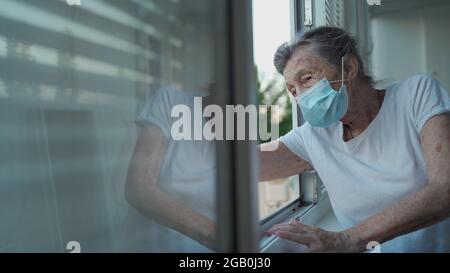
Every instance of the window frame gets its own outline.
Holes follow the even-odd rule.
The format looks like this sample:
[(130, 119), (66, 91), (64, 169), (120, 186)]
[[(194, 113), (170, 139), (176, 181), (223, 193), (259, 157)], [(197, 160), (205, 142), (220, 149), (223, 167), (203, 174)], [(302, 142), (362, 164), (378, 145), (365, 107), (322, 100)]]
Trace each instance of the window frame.
[[(259, 251), (266, 252), (270, 251), (272, 245), (279, 241), (277, 237), (264, 235), (265, 231), (275, 224), (297, 218), (308, 224), (314, 225), (331, 208), (327, 193), (321, 185), (320, 179), (314, 171), (297, 175), (300, 196), (284, 207), (260, 221), (258, 217), (257, 186), (257, 170), (258, 162), (256, 141), (247, 141), (221, 141), (217, 143), (217, 161), (219, 167), (217, 173), (217, 191), (216, 195), (218, 204), (217, 247), (218, 252), (246, 253)], [(216, 61), (217, 81), (218, 92), (213, 95), (213, 99), (221, 106), (241, 104), (245, 105), (256, 104), (255, 77), (253, 61), (252, 25), (252, 1), (233, 0), (217, 1), (218, 8), (226, 11), (215, 19), (227, 24), (217, 24), (223, 27), (222, 31), (218, 31), (216, 40), (228, 44), (227, 52), (221, 52)], [(312, 29), (315, 25), (315, 1), (309, 0), (291, 0), (291, 36), (303, 29)], [(310, 1), (313, 13), (313, 24), (305, 27), (304, 20), (304, 1)], [(293, 99), (293, 127), (299, 127), (304, 121), (297, 105)]]
[[(258, 242), (257, 184), (257, 146), (256, 141), (246, 140), (242, 141), (234, 140), (232, 141), (218, 141), (216, 158), (219, 168), (217, 168), (217, 186), (216, 199), (218, 204), (217, 241), (217, 248), (218, 252), (245, 253), (258, 251)], [(256, 82), (253, 63), (252, 18), (252, 1), (227, 0), (225, 1), (215, 1), (219, 9), (225, 11), (218, 16), (219, 24), (223, 29), (217, 32), (217, 42), (227, 44), (227, 50), (217, 57), (216, 64), (218, 91), (214, 93), (213, 98), (220, 106), (240, 104), (245, 105), (256, 104), (255, 82)]]
[[(273, 236), (267, 237), (264, 232), (277, 223), (286, 222), (291, 219), (299, 219), (304, 223), (306, 218), (315, 220), (313, 221), (305, 221), (309, 224), (315, 224), (331, 207), (329, 201), (327, 192), (315, 170), (305, 172), (296, 176), (299, 188), (299, 197), (285, 206), (261, 220), (259, 229), (260, 247), (260, 252), (270, 252), (271, 246), (277, 244), (278, 238)], [(316, 3), (312, 0), (290, 0), (291, 14), (291, 38), (295, 37), (296, 33), (302, 30), (310, 30), (316, 26)], [(305, 122), (300, 111), (298, 109), (296, 101), (292, 99), (293, 128), (300, 126)], [(312, 16), (312, 25), (305, 25), (305, 1), (310, 1)]]
[[(301, 180), (301, 175), (296, 175), (292, 177), (298, 186), (299, 192), (299, 196), (295, 199), (271, 213), (265, 217), (259, 220), (260, 227), (259, 228), (260, 232), (268, 229), (274, 224), (281, 222), (282, 220), (294, 215), (303, 205), (303, 192)], [(290, 0), (290, 27), (291, 31), (290, 35), (292, 39), (297, 32), (297, 31), (304, 28), (304, 6), (301, 2), (304, 0)], [(302, 123), (298, 122), (302, 120), (301, 116), (301, 112), (299, 111), (295, 100), (291, 100), (292, 114), (292, 128), (296, 128)]]
[[(301, 174), (294, 176), (299, 189), (299, 196), (294, 200), (260, 220), (260, 225), (263, 229), (267, 226), (272, 223), (278, 222), (284, 218), (294, 214), (298, 209), (311, 203), (313, 203), (313, 199), (308, 196), (315, 195), (310, 186), (306, 187), (302, 180), (309, 180), (303, 178)], [(290, 0), (290, 18), (291, 38), (294, 38), (297, 32), (303, 29), (310, 29), (314, 27), (314, 24), (309, 26), (305, 26), (305, 7), (304, 0)], [(291, 100), (292, 108), (292, 125), (294, 129), (304, 123), (301, 113), (298, 109), (297, 104), (295, 100)], [(314, 10), (314, 1), (310, 0), (305, 1), (309, 1), (313, 12)], [(314, 23), (314, 16), (312, 16), (313, 20)]]

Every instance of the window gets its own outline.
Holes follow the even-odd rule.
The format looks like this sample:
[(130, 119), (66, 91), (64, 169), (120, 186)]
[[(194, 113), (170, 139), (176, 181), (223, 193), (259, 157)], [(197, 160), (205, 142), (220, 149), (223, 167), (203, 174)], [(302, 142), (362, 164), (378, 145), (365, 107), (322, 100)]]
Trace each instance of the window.
[[(271, 121), (278, 124), (281, 136), (289, 132), (293, 127), (293, 122), (292, 99), (288, 92), (285, 90), (283, 77), (276, 72), (273, 63), (273, 56), (278, 46), (290, 39), (291, 35), (291, 0), (276, 1), (266, 0), (255, 0), (253, 6), (254, 57), (258, 76), (258, 104), (271, 106), (276, 105), (280, 107), (279, 113)], [(298, 176), (295, 177), (259, 183), (258, 187), (259, 216), (262, 220), (299, 198), (299, 189)]]
[[(269, 104), (273, 103), (270, 99), (273, 94), (286, 97), (285, 101), (290, 101), (284, 105), (278, 101), (277, 104), (284, 106), (284, 111), (290, 114), (289, 125), (285, 130), (280, 130), (280, 135), (283, 135), (303, 122), (301, 115), (294, 100), (284, 90), (284, 96), (280, 95), (283, 91), (277, 91), (284, 89), (282, 76), (278, 75), (275, 71), (272, 64), (273, 54), (278, 46), (283, 42), (289, 40), (293, 34), (303, 28), (307, 29), (321, 25), (328, 25), (346, 27), (346, 2), (339, 0), (320, 0), (316, 1), (304, 0), (296, 0), (294, 1), (284, 1), (276, 4), (269, 1), (254, 1), (254, 21), (255, 61), (258, 71), (259, 91), (267, 101), (261, 100)], [(260, 218), (265, 227), (269, 225), (283, 220), (296, 214), (288, 211), (292, 209), (296, 210), (300, 206), (314, 205), (326, 198), (326, 190), (315, 171), (309, 171), (300, 175), (285, 179), (260, 183), (259, 188), (259, 208)], [(266, 33), (276, 33), (276, 40), (272, 34), (269, 40), (265, 37)], [(266, 18), (280, 16), (271, 21)], [(281, 119), (281, 122), (288, 120)]]
[[(292, 32), (300, 27), (298, 14), (303, 0), (253, 0), (255, 57), (259, 87), (257, 94), (253, 93), (255, 81), (252, 39), (248, 28), (251, 24), (251, 2), (236, 0), (82, 0), (80, 5), (68, 5), (66, 0), (3, 0), (0, 12), (0, 178), (0, 205), (4, 208), (0, 214), (0, 252), (213, 252), (213, 243), (221, 251), (256, 251), (257, 221), (277, 216), (288, 217), (286, 208), (317, 202), (320, 189), (317, 175), (309, 173), (302, 176), (300, 185), (298, 176), (282, 180), (259, 183), (256, 190), (255, 165), (256, 141), (185, 141), (177, 144), (172, 138), (174, 124), (180, 116), (173, 116), (173, 110), (180, 105), (188, 106), (186, 117), (194, 118), (195, 98), (202, 98), (202, 110), (209, 105), (265, 104), (281, 106), (277, 121), (283, 134), (298, 124), (297, 107), (285, 90), (281, 76), (274, 72), (272, 58), (277, 46), (290, 38)], [(192, 128), (192, 134), (207, 121), (201, 117), (200, 122), (175, 129)], [(133, 194), (150, 186), (151, 190), (142, 198)], [(151, 149), (152, 158), (144, 157), (139, 151)], [(154, 196), (163, 197), (166, 207), (155, 201)], [(174, 211), (181, 212), (186, 218), (172, 217)], [(252, 197), (259, 192), (259, 205)], [(319, 4), (315, 3), (311, 8), (317, 12)], [(314, 22), (319, 22), (319, 16), (314, 12)], [(203, 233), (195, 229), (199, 222)], [(341, 20), (332, 16), (327, 20)], [(256, 219), (257, 209), (261, 219)]]
[[(313, 27), (319, 25), (331, 25), (344, 27), (345, 21), (344, 12), (345, 8), (344, 1), (323, 0), (319, 1), (302, 0), (296, 1), (285, 0), (276, 2), (265, 0), (253, 1), (254, 38), (255, 62), (258, 72), (259, 94), (259, 104), (276, 105), (281, 106), (281, 114), (279, 120), (280, 136), (285, 134), (302, 122), (301, 114), (297, 109), (297, 105), (290, 95), (285, 90), (283, 77), (276, 72), (273, 63), (273, 55), (280, 44), (289, 40), (295, 32), (302, 28)], [(263, 220), (280, 212), (297, 200), (305, 204), (319, 202), (321, 193), (325, 191), (320, 179), (315, 172), (309, 172), (301, 175), (275, 181), (259, 183), (258, 190), (260, 219)], [(312, 16), (305, 17), (306, 12)], [(267, 33), (271, 33), (270, 38), (267, 37)], [(268, 21), (267, 18), (274, 18)], [(302, 183), (299, 182), (300, 176)], [(300, 201), (300, 192), (302, 196)]]
[[(106, 251), (185, 252), (212, 251), (197, 241), (215, 241), (214, 223), (217, 217), (215, 192), (216, 180), (215, 142), (170, 143), (164, 134), (170, 131), (171, 118), (170, 111), (175, 105), (191, 103), (192, 94), (204, 92), (220, 97), (215, 90), (226, 90), (221, 84), (226, 76), (218, 67), (225, 69), (223, 52), (228, 52), (226, 30), (228, 24), (227, 1), (194, 0), (82, 0), (80, 6), (69, 6), (65, 0), (2, 0), (0, 12), (0, 160), (0, 204), (2, 208), (0, 215), (0, 252), (63, 252), (74, 251), (91, 252)], [(160, 161), (158, 188), (175, 207), (196, 211), (209, 228), (202, 238), (190, 238), (177, 231), (193, 229), (189, 225), (179, 230), (165, 226), (168, 220), (161, 221), (158, 217), (166, 217), (171, 212), (165, 211), (155, 218), (147, 217), (144, 207), (151, 205), (142, 202), (134, 207), (130, 206), (125, 199), (126, 182), (132, 172), (132, 181), (141, 179), (146, 183), (155, 178), (138, 176), (138, 167), (130, 165), (137, 139), (146, 128), (150, 128), (146, 136), (157, 135), (166, 148), (154, 158)], [(152, 168), (153, 161), (146, 161), (143, 168)], [(154, 207), (165, 210), (160, 204), (152, 203)]]
[(340, 0), (326, 0), (325, 3), (325, 16), (327, 24), (328, 25), (340, 27), (344, 27), (344, 1)]

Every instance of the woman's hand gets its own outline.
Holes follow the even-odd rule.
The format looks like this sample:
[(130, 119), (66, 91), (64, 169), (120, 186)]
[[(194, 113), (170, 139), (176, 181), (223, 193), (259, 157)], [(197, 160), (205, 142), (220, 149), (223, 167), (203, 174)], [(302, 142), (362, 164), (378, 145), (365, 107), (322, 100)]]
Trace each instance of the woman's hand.
[(334, 232), (326, 231), (322, 229), (305, 225), (300, 223), (296, 220), (294, 220), (289, 223), (275, 225), (265, 233), (271, 235), (275, 235), (280, 237), (306, 246), (307, 248), (307, 252), (358, 252), (358, 245), (356, 241), (352, 239), (350, 235), (345, 232)]

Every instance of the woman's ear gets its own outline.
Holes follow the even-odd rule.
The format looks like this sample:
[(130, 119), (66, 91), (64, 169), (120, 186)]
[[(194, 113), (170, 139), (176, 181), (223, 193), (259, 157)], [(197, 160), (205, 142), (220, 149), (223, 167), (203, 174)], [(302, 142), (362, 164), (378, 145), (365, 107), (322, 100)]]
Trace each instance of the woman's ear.
[(344, 58), (344, 61), (345, 65), (344, 65), (346, 76), (345, 78), (351, 80), (355, 79), (358, 73), (359, 69), (359, 65), (357, 59), (354, 55), (350, 54)]

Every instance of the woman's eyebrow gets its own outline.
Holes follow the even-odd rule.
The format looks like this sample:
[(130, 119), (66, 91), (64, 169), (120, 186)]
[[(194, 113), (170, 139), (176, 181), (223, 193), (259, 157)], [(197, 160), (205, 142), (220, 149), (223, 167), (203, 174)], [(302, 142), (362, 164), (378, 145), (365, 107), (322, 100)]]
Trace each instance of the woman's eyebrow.
[(293, 80), (295, 80), (299, 78), (299, 77), (304, 75), (305, 74), (309, 73), (309, 71), (302, 69), (303, 70), (299, 70), (295, 75), (293, 78)]
[(302, 74), (308, 73), (307, 72), (307, 71), (303, 69), (301, 69), (297, 71), (292, 71), (287, 73), (287, 76), (291, 75), (289, 74), (294, 74), (294, 77), (291, 79), (295, 79), (297, 78)]

